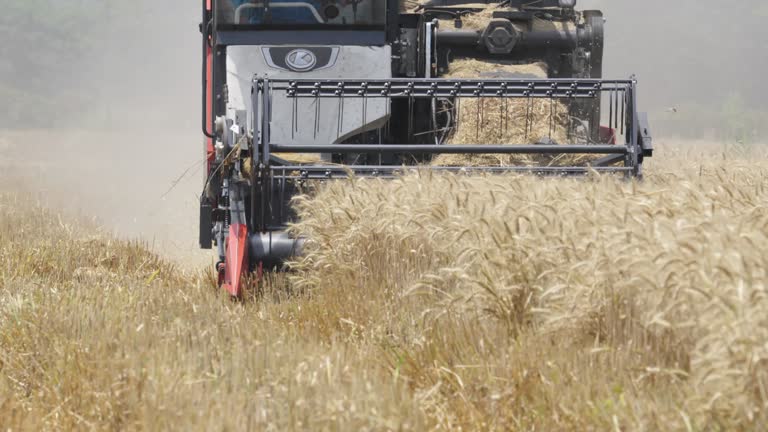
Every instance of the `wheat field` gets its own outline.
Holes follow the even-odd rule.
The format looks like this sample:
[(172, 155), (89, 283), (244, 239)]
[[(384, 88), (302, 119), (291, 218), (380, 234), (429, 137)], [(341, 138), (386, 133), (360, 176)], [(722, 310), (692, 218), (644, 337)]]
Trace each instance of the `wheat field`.
[(768, 420), (768, 156), (763, 148), (702, 145), (665, 146), (650, 163), (644, 183), (597, 175), (582, 179), (544, 179), (520, 175), (478, 176), (416, 173), (391, 181), (357, 179), (332, 183), (295, 202), (303, 218), (292, 230), (311, 239), (307, 254), (293, 265), (294, 271), (252, 286), (245, 301), (233, 302), (217, 291), (209, 270), (189, 271), (135, 242), (118, 240), (11, 192), (0, 195), (0, 429), (5, 430), (389, 430), (761, 430)]

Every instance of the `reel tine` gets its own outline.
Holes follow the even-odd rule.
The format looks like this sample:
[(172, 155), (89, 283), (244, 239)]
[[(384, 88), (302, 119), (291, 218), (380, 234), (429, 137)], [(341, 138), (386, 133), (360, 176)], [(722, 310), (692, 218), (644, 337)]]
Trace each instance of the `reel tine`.
[(609, 128), (612, 129), (614, 128), (613, 121), (613, 116), (614, 118), (613, 111), (613, 105), (614, 92), (610, 90), (609, 95)]
[(571, 97), (572, 98), (568, 98), (568, 126), (566, 130), (567, 141), (570, 143), (573, 143), (573, 137), (574, 139), (573, 131), (573, 127), (571, 115), (572, 111), (573, 103), (573, 98)]
[(620, 106), (619, 93), (618, 86), (615, 91), (616, 93), (616, 97), (615, 101), (616, 105), (615, 110), (616, 122), (615, 120), (616, 128), (620, 128), (619, 122), (620, 120), (619, 116), (620, 112)]
[(555, 105), (555, 101), (554, 97), (550, 97), (550, 103), (549, 124), (548, 138), (551, 140), (554, 127), (554, 117)]
[(367, 90), (367, 86), (368, 86), (367, 82), (361, 82), (357, 94), (360, 100), (362, 112), (361, 119), (361, 130), (365, 127), (366, 118), (367, 102), (367, 96), (366, 98)]
[(296, 139), (295, 138), (295, 134), (298, 130), (298, 124), (297, 120), (298, 114), (298, 98), (294, 97), (292, 103), (291, 136), (292, 140)]
[(391, 128), (391, 105), (392, 99), (388, 95), (385, 99), (385, 103), (386, 117), (387, 119), (385, 127), (385, 134), (388, 138), (390, 136)]
[(614, 112), (615, 119), (614, 124), (617, 129), (619, 127), (618, 123), (619, 109), (619, 98), (618, 91), (614, 89), (615, 97), (614, 101), (615, 105)]
[(529, 138), (529, 123), (531, 122), (532, 108), (532, 100), (529, 96), (526, 102), (526, 106), (525, 108), (526, 112), (525, 121), (525, 141), (527, 142)]
[(413, 97), (409, 95), (408, 100), (408, 124), (407, 128), (408, 134), (408, 139), (410, 140), (413, 136), (413, 114), (414, 102)]
[[(285, 200), (285, 196), (286, 192), (285, 183), (286, 183), (285, 176), (282, 176), (284, 177), (278, 180), (279, 184), (279, 198), (281, 203), (286, 201)], [(280, 205), (279, 207), (278, 205), (279, 211), (279, 216), (280, 220), (283, 220), (284, 214), (283, 215), (284, 210), (284, 206)]]
[(486, 114), (485, 111), (485, 104), (486, 100), (484, 97), (480, 99), (480, 109), (481, 113), (480, 120), (480, 125), (482, 125), (485, 121)]
[(337, 141), (340, 137), (343, 129), (344, 115), (344, 100), (343, 89), (339, 95), (338, 107), (337, 126)]
[(479, 133), (481, 121), (481, 112), (482, 98), (479, 98), (477, 103), (476, 106), (476, 140), (479, 140)]
[(618, 107), (617, 102), (618, 96), (616, 93), (615, 89), (611, 92), (612, 96), (612, 103), (613, 105), (611, 111), (613, 117), (612, 118), (612, 122), (614, 126), (614, 129), (618, 127), (617, 123), (615, 120), (617, 115), (618, 115), (616, 111)]
[(320, 118), (320, 104), (321, 99), (320, 97), (316, 97), (315, 102), (316, 102), (315, 107), (314, 131), (313, 138), (316, 139), (319, 131)]
[(455, 102), (455, 113), (456, 111), (455, 118), (454, 133), (458, 133), (459, 132), (461, 115), (461, 102), (462, 98), (460, 97), (456, 97)]
[(504, 132), (503, 128), (504, 122), (504, 103), (505, 99), (501, 98), (499, 109), (500, 122), (499, 129), (499, 143), (501, 144), (503, 140)]
[[(379, 129), (378, 127), (378, 143), (379, 145), (383, 144), (382, 130), (381, 126)], [(380, 151), (378, 154), (378, 165), (383, 165), (382, 153)]]
[(504, 91), (504, 95), (503, 102), (504, 108), (503, 129), (503, 134), (506, 135), (509, 125), (509, 104), (510, 102), (508, 96), (508, 88), (505, 87)]
[(621, 115), (621, 121), (620, 125), (621, 131), (621, 135), (624, 135), (626, 120), (626, 103), (627, 105), (626, 91), (622, 89), (622, 94)]

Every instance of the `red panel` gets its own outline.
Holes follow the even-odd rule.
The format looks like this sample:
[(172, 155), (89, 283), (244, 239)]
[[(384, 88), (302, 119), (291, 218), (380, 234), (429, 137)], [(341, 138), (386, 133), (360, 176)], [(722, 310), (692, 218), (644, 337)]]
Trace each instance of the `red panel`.
[(605, 126), (600, 126), (600, 142), (603, 144), (608, 144), (615, 145), (617, 141), (616, 131), (614, 128), (610, 128)]
[(242, 293), (242, 279), (244, 274), (248, 268), (248, 262), (247, 243), (248, 233), (247, 226), (243, 224), (232, 224), (229, 230), (229, 236), (227, 240), (226, 250), (224, 278), (222, 288), (234, 297), (239, 297)]

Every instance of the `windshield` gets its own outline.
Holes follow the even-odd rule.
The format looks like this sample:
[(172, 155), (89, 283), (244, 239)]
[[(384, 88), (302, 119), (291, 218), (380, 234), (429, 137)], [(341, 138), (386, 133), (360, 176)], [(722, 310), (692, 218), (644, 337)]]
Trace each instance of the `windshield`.
[(382, 0), (218, 0), (218, 23), (225, 26), (278, 26), (297, 25), (301, 26), (328, 25), (373, 26), (384, 26), (386, 22), (386, 1)]

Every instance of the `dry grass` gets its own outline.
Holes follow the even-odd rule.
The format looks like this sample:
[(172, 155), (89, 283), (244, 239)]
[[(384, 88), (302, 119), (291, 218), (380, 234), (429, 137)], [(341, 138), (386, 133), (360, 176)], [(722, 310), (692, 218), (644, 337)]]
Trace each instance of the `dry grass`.
[(518, 430), (759, 430), (766, 421), (768, 375), (768, 274), (768, 165), (764, 155), (702, 152), (668, 149), (654, 161), (646, 183), (638, 184), (606, 176), (580, 180), (544, 180), (525, 176), (479, 177), (420, 174), (390, 182), (361, 180), (334, 183), (298, 203), (305, 220), (295, 228), (314, 239), (309, 253), (289, 279), (275, 278), (241, 304), (218, 295), (208, 274), (187, 275), (135, 244), (117, 242), (70, 225), (49, 212), (13, 196), (0, 197), (0, 429), (17, 429)]
[[(483, 9), (479, 13), (467, 14), (462, 17), (462, 29), (469, 30), (474, 30), (481, 31), (485, 29), (493, 16), (493, 12), (499, 9), (495, 6), (490, 6), (486, 3), (467, 1), (460, 6), (473, 9)], [(400, 8), (401, 12), (414, 11), (417, 7), (422, 6), (429, 2), (425, 0), (403, 0), (400, 4)], [(444, 29), (450, 29), (454, 28), (454, 20), (439, 19), (441, 28)]]
[(491, 62), (468, 58), (461, 58), (451, 62), (446, 78), (454, 78), (477, 79), (482, 78), (493, 79), (516, 78), (523, 78), (523, 77), (544, 79), (548, 76), (546, 63), (541, 62), (526, 64), (522, 64), (506, 63), (502, 61), (495, 62)]
[(427, 420), (403, 382), (382, 374), (372, 361), (382, 352), (375, 344), (356, 344), (348, 326), (330, 317), (327, 308), (341, 314), (346, 299), (330, 296), (312, 297), (292, 296), (281, 280), (273, 280), (275, 289), (263, 293), (264, 299), (237, 304), (218, 294), (209, 275), (186, 275), (136, 244), (118, 242), (84, 233), (50, 213), (12, 196), (0, 196), (0, 430), (144, 429), (153, 430), (338, 430), (341, 426), (350, 430), (423, 430)]

